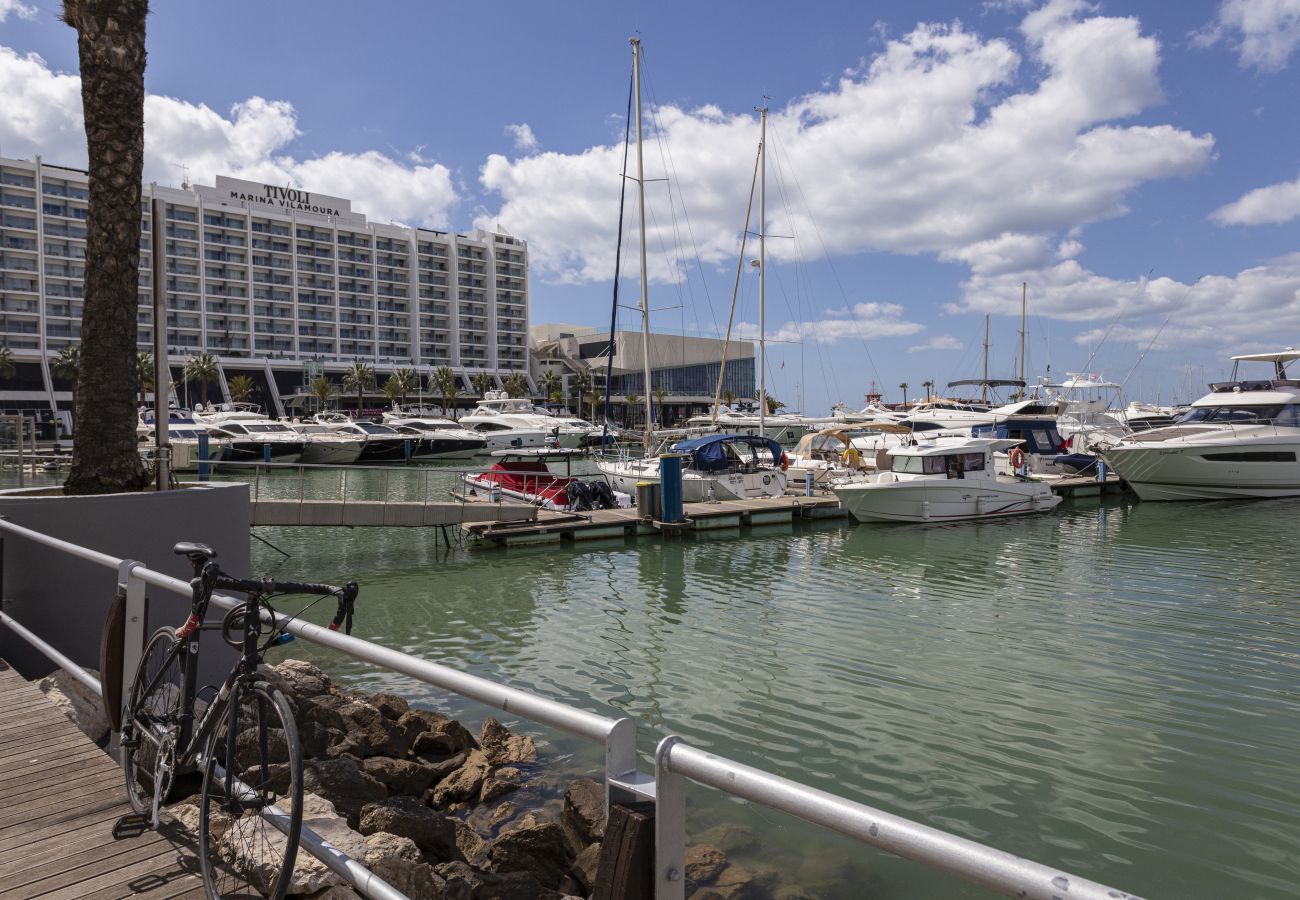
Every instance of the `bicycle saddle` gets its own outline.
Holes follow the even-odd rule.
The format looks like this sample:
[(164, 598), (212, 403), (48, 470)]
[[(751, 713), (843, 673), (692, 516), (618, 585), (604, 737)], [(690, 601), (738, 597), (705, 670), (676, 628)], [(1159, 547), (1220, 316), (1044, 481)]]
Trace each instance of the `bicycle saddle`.
[(197, 561), (203, 559), (214, 559), (218, 554), (212, 548), (205, 544), (194, 542), (179, 542), (173, 546), (173, 552), (177, 555), (184, 555), (192, 561)]

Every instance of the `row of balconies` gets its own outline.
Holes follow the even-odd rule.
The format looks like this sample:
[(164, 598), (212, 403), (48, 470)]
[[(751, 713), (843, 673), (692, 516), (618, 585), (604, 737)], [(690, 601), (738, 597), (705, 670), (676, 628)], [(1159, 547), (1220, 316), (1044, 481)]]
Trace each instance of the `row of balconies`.
[(229, 234), (222, 232), (218, 232), (204, 231), (204, 243), (213, 243), (225, 246), (240, 247), (246, 246), (245, 240), (242, 236)]
[(288, 254), (293, 252), (293, 245), (286, 241), (281, 241), (267, 240), (254, 238), (250, 242), (250, 246), (254, 249), (284, 253)]
[(35, 180), (34, 176), (21, 172), (8, 169), (0, 169), (0, 185), (18, 187), (35, 191)]
[(285, 225), (267, 220), (256, 220), (252, 221), (251, 230), (255, 233), (267, 234), (277, 236), (290, 236), (290, 229)]

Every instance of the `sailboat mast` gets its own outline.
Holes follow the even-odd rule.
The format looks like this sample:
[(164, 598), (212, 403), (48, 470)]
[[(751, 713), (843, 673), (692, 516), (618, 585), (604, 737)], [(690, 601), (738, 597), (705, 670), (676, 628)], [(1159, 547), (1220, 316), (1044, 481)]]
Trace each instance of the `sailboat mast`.
[(646, 244), (646, 224), (643, 149), (643, 132), (640, 63), (641, 59), (640, 42), (638, 38), (631, 38), (635, 91), (636, 117), (637, 185), (638, 193), (640, 281), (642, 322), (643, 375), (646, 418), (644, 428), (644, 448), (647, 454), (651, 452), (652, 428), (652, 391), (649, 352), (649, 319)]
[(988, 362), (989, 340), (989, 315), (986, 313), (986, 321), (985, 336), (983, 346), (983, 372), (981, 396), (981, 402), (987, 402), (988, 378)]
[(1020, 333), (1020, 367), (1019, 378), (1022, 383), (1021, 390), (1023, 397), (1025, 389), (1024, 383), (1026, 375), (1025, 370), (1025, 333), (1027, 302), (1027, 283), (1022, 282), (1022, 309)]
[(765, 254), (765, 222), (766, 148), (766, 120), (768, 108), (764, 106), (759, 109), (761, 126), (760, 139), (760, 206), (759, 229), (759, 326), (760, 330), (759, 389), (759, 437), (765, 437), (767, 397), (765, 387), (766, 358), (765, 345), (765, 277), (766, 273)]

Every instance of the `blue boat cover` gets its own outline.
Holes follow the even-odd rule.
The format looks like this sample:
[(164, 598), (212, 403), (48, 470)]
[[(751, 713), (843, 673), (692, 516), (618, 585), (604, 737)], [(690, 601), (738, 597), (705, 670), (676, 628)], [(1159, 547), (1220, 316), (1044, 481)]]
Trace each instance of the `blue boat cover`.
[(773, 462), (779, 461), (783, 452), (780, 444), (770, 438), (747, 435), (721, 434), (680, 441), (671, 447), (672, 452), (691, 453), (690, 469), (704, 472), (725, 471), (732, 466), (724, 445), (730, 443), (747, 445), (757, 450), (766, 449), (771, 453)]

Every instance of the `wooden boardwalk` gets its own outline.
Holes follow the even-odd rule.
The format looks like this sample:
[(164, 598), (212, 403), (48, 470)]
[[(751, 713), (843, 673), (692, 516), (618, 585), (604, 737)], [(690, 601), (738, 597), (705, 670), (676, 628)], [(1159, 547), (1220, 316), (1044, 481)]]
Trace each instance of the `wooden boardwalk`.
[(91, 897), (106, 900), (129, 897), (170, 898), (205, 896), (191, 836), (173, 821), (161, 829), (118, 840), (111, 835), (114, 823), (129, 812), (121, 768), (89, 739), (31, 683), (0, 661), (0, 900), (68, 900)]

